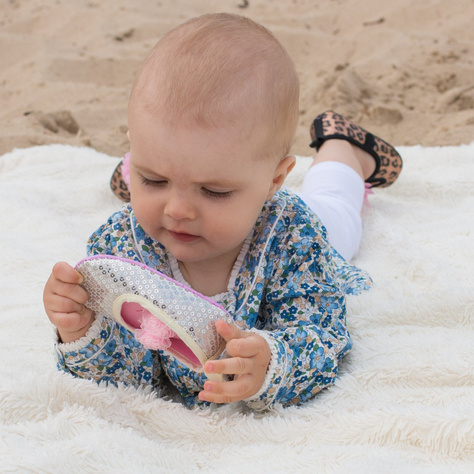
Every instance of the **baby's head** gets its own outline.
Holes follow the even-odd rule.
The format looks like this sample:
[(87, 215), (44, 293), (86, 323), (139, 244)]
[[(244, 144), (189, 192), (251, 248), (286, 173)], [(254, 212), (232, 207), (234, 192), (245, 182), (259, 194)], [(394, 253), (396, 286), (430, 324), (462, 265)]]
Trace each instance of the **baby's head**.
[(195, 18), (174, 29), (164, 36), (152, 50), (139, 71), (131, 94), (129, 120), (133, 122), (134, 112), (140, 113), (143, 109), (166, 120), (171, 127), (182, 126), (222, 129), (230, 126), (240, 134), (240, 140), (252, 140), (255, 145), (255, 157), (271, 157), (278, 161), (288, 155), (293, 140), (298, 117), (299, 81), (291, 58), (273, 34), (262, 26), (245, 17), (228, 14), (211, 14)]
[(298, 114), (298, 79), (291, 60), (278, 41), (263, 27), (245, 18), (233, 15), (215, 14), (193, 19), (164, 36), (154, 48), (139, 71), (130, 97), (129, 110), (131, 204), (138, 221), (146, 232), (163, 246), (181, 262), (203, 264), (208, 269), (215, 265), (226, 268), (234, 262), (243, 242), (254, 226), (264, 203), (276, 193), (294, 164), (294, 158), (288, 155), (294, 135)]

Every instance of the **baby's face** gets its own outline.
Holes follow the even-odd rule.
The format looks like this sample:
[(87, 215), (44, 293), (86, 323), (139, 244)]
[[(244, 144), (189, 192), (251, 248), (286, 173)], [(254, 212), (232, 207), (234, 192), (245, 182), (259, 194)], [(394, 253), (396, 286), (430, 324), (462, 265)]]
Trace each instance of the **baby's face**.
[(161, 243), (180, 261), (187, 263), (200, 263), (212, 266), (232, 265), (240, 250), (242, 243), (252, 229), (265, 201), (271, 197), (277, 189), (274, 178), (278, 163), (269, 159), (259, 159), (255, 157), (256, 145), (247, 137), (240, 137), (235, 127), (218, 129), (183, 127), (172, 128), (163, 120), (141, 110), (130, 114), (131, 165), (130, 169), (132, 205), (136, 217), (143, 228), (150, 236)]

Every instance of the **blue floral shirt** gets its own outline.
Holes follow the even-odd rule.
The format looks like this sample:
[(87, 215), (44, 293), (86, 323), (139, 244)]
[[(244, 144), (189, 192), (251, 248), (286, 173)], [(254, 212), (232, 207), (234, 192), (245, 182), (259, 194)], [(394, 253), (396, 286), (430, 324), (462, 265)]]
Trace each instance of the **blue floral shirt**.
[[(371, 285), (370, 277), (364, 272), (346, 262), (327, 241), (325, 228), (311, 210), (296, 195), (283, 188), (263, 207), (253, 231), (245, 243), (236, 264), (226, 292), (215, 298), (233, 317), (236, 325), (243, 330), (253, 331), (265, 338), (271, 348), (272, 358), (261, 390), (245, 402), (252, 408), (261, 410), (278, 403), (284, 406), (304, 402), (335, 381), (340, 359), (351, 349), (352, 343), (346, 327), (346, 295), (357, 293)], [(86, 336), (72, 343), (55, 345), (59, 368), (78, 377), (137, 386), (149, 386), (158, 390), (166, 376), (177, 389), (187, 405), (191, 407), (201, 403), (197, 396), (206, 379), (204, 374), (192, 371), (171, 356), (159, 351), (147, 350), (131, 334), (108, 315), (96, 315), (96, 320)], [(112, 216), (89, 238), (88, 255), (107, 254), (138, 260), (173, 278), (181, 279), (176, 261), (161, 244), (148, 236), (137, 222), (130, 206), (126, 205)]]

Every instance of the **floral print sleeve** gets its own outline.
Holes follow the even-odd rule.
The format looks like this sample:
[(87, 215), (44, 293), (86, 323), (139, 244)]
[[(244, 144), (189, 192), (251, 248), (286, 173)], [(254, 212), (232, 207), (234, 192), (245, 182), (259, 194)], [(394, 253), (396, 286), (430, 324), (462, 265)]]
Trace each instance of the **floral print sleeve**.
[[(331, 280), (315, 278), (318, 272), (317, 263), (310, 259), (296, 266), (293, 271), (289, 265), (269, 286), (273, 289), (266, 296), (266, 304), (260, 316), (265, 321), (263, 328), (259, 332), (269, 343), (272, 350), (272, 360), (264, 392), (248, 401), (249, 405), (256, 409), (262, 409), (273, 403), (279, 402), (284, 405), (299, 404), (312, 397), (324, 388), (334, 383), (337, 373), (339, 360), (351, 349), (352, 343), (346, 327), (346, 312), (345, 297)], [(299, 280), (305, 274), (304, 281)], [(315, 276), (308, 278), (308, 273)]]
[(308, 212), (303, 205), (289, 199), (290, 204), (285, 212), (275, 223), (273, 236), (269, 236), (265, 260), (259, 280), (247, 302), (247, 308), (240, 312), (251, 318), (252, 304), (255, 300), (260, 301), (253, 330), (266, 339), (272, 351), (272, 358), (265, 382), (260, 392), (246, 401), (251, 408), (262, 410), (276, 403), (284, 405), (299, 404), (312, 397), (324, 388), (333, 384), (337, 376), (339, 361), (353, 347), (346, 325), (346, 295), (368, 288), (371, 282), (367, 274), (344, 261), (326, 240), (325, 230), (317, 218)]
[[(146, 349), (135, 339), (131, 333), (106, 315), (99, 314), (87, 334), (76, 342), (64, 344), (60, 343), (56, 344), (56, 352), (58, 368), (79, 377), (96, 380), (97, 382), (120, 383), (137, 387), (151, 385), (157, 386), (161, 372), (160, 363), (158, 353)], [(88, 246), (88, 254), (127, 254), (128, 258), (133, 258), (135, 254), (129, 253), (133, 241), (129, 238), (130, 230), (122, 224), (124, 220), (124, 212), (120, 211), (114, 215), (91, 236)]]
[(116, 384), (121, 383), (137, 387), (151, 385), (158, 362), (152, 351), (147, 350), (134, 339), (129, 332), (115, 322), (99, 314), (96, 320), (86, 335), (74, 343), (60, 344), (56, 346), (58, 368), (75, 376), (92, 380)]

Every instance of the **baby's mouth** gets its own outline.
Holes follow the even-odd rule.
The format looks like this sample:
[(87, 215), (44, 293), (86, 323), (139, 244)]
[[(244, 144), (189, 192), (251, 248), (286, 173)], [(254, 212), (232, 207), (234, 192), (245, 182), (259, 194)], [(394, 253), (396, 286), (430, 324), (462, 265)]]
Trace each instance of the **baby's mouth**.
[(200, 238), (198, 236), (191, 234), (186, 233), (176, 232), (169, 230), (169, 234), (175, 239), (182, 242), (192, 242)]

